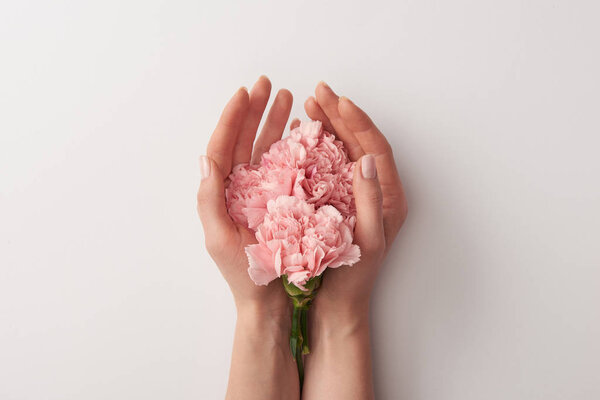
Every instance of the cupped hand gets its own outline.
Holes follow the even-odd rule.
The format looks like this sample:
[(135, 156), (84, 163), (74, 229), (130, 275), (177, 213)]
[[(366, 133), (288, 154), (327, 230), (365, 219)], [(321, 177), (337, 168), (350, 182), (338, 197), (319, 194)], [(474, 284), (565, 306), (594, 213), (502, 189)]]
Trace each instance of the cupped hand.
[(331, 311), (339, 314), (347, 311), (352, 315), (358, 310), (368, 310), (369, 299), (379, 268), (407, 215), (407, 204), (402, 184), (397, 171), (391, 147), (384, 136), (367, 114), (346, 97), (338, 97), (328, 85), (322, 82), (317, 85), (314, 97), (310, 97), (305, 103), (305, 110), (310, 119), (322, 121), (325, 129), (334, 134), (344, 143), (351, 160), (357, 162), (354, 172), (353, 187), (357, 211), (357, 221), (355, 229), (355, 243), (361, 247), (361, 260), (352, 266), (344, 266), (334, 269), (327, 269), (314, 304), (319, 313)]
[(265, 76), (261, 76), (249, 93), (243, 86), (235, 93), (224, 109), (208, 144), (206, 155), (199, 158), (202, 177), (197, 197), (199, 214), (204, 230), (206, 248), (231, 288), (237, 307), (257, 307), (262, 312), (282, 312), (287, 309), (288, 300), (282, 286), (275, 283), (265, 286), (256, 286), (247, 274), (248, 260), (244, 249), (249, 244), (256, 243), (254, 235), (250, 230), (233, 222), (227, 211), (225, 199), (225, 182), (233, 166), (238, 164), (258, 161), (262, 153), (268, 149), (272, 143), (280, 139), (285, 128), (292, 106), (292, 94), (284, 88), (278, 92), (258, 138), (256, 134), (270, 95), (271, 83)]

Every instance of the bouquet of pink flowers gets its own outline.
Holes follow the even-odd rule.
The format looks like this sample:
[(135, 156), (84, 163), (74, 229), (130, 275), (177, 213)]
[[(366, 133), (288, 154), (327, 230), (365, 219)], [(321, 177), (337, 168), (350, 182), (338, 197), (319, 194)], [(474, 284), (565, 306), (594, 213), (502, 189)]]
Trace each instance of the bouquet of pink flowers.
[(266, 285), (274, 279), (281, 277), (285, 290), (293, 301), (292, 331), (290, 337), (291, 352), (297, 362), (301, 380), (303, 375), (303, 364), (302, 355), (309, 352), (307, 337), (307, 312), (319, 286), (325, 269), (355, 264), (360, 259), (360, 248), (353, 243), (353, 233), (356, 217), (352, 185), (354, 162), (350, 162), (341, 141), (322, 129), (320, 121), (303, 122), (290, 132), (289, 136), (273, 144), (257, 165), (243, 164), (235, 166), (229, 178), (230, 182), (226, 190), (227, 207), (233, 220), (255, 232), (257, 243), (245, 247), (249, 262), (248, 274), (257, 285)]

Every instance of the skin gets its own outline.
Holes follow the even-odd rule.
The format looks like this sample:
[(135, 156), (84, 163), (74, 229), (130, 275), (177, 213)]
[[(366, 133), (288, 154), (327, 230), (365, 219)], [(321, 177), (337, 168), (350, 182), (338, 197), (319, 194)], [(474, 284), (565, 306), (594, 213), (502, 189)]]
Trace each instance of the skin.
[[(361, 261), (350, 267), (345, 266), (327, 271), (315, 300), (310, 314), (311, 352), (305, 359), (305, 378), (303, 390), (303, 399), (374, 399), (369, 328), (369, 306), (371, 293), (380, 267), (407, 215), (407, 204), (390, 145), (366, 113), (347, 98), (337, 96), (329, 86), (322, 82), (316, 87), (315, 96), (305, 101), (305, 109), (309, 118), (321, 120), (327, 129), (343, 141), (351, 159), (357, 162), (353, 184), (357, 213), (354, 241), (361, 247)], [(375, 158), (377, 175), (374, 179), (366, 179), (362, 173), (362, 158), (369, 154)]]
[(298, 399), (300, 390), (296, 365), (290, 354), (288, 345), (291, 316), (289, 301), (281, 285), (256, 286), (249, 277), (247, 271), (248, 263), (244, 248), (248, 245), (256, 242), (253, 234), (244, 227), (234, 224), (227, 212), (224, 195), (224, 181), (231, 171), (233, 165), (259, 159), (262, 152), (281, 137), (287, 123), (292, 104), (292, 94), (284, 89), (279, 91), (269, 112), (262, 130), (256, 139), (257, 129), (265, 109), (271, 90), (271, 82), (265, 77), (260, 77), (249, 93), (245, 88), (240, 88), (226, 105), (207, 147), (207, 157), (210, 173), (202, 179), (198, 193), (198, 210), (205, 232), (205, 246), (231, 288), (237, 310), (237, 317), (228, 387), (225, 399)]
[[(384, 258), (406, 217), (406, 200), (396, 168), (391, 148), (383, 135), (364, 112), (347, 98), (338, 96), (322, 81), (316, 88), (315, 95), (305, 102), (306, 113), (312, 119), (322, 121), (325, 128), (343, 141), (351, 159), (357, 162), (353, 183), (357, 212), (355, 241), (361, 248), (361, 261), (353, 266), (328, 270), (310, 312), (311, 355), (306, 356), (302, 399), (369, 399), (374, 398), (369, 337), (369, 307), (370, 297), (377, 273)], [(224, 180), (229, 174), (233, 165), (248, 162), (257, 162), (270, 145), (281, 138), (291, 110), (292, 94), (283, 88), (277, 94), (260, 135), (256, 139), (256, 132), (267, 103), (271, 87), (267, 78), (262, 76), (249, 93), (242, 87), (236, 92), (225, 108), (207, 147), (207, 160), (211, 172), (202, 179), (198, 195), (198, 210), (206, 235), (206, 247), (230, 286), (238, 313), (229, 381), (226, 399), (298, 399), (300, 391), (296, 366), (289, 350), (290, 305), (281, 285), (276, 281), (266, 286), (256, 286), (249, 278), (247, 272), (248, 264), (244, 248), (255, 241), (253, 233), (235, 223), (228, 217), (224, 195)], [(365, 156), (375, 158), (376, 177), (365, 177), (361, 167)], [(295, 119), (290, 125), (292, 129), (300, 123)]]

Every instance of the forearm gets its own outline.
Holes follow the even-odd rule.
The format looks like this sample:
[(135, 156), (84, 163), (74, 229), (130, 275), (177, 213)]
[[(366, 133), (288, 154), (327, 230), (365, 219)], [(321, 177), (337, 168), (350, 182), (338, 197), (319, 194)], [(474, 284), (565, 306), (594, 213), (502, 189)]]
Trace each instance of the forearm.
[(362, 400), (374, 398), (372, 375), (372, 367), (370, 342), (368, 304), (361, 310), (354, 309), (347, 312), (322, 313), (316, 308), (312, 310), (310, 336), (311, 353), (306, 357), (305, 376), (303, 395), (303, 400), (329, 399), (334, 400), (340, 399), (347, 400), (358, 399)]
[(299, 399), (299, 389), (298, 374), (294, 360), (291, 355), (289, 345), (290, 316), (285, 313), (278, 315), (263, 312), (255, 307), (246, 306), (239, 308), (235, 332), (232, 358), (226, 399), (233, 400), (241, 399), (245, 400)]

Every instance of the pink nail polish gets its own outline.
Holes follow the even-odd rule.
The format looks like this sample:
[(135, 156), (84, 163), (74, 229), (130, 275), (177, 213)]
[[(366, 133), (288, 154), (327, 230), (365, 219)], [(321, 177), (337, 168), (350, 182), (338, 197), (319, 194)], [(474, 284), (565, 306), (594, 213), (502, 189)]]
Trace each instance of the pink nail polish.
[(376, 177), (377, 173), (375, 159), (373, 155), (368, 154), (362, 157), (361, 162), (361, 170), (363, 178), (368, 179), (373, 179)]
[(208, 158), (207, 157), (203, 155), (204, 156), (200, 156), (200, 169), (201, 179), (203, 180), (209, 177), (210, 176), (211, 168), (210, 162)]

